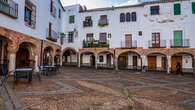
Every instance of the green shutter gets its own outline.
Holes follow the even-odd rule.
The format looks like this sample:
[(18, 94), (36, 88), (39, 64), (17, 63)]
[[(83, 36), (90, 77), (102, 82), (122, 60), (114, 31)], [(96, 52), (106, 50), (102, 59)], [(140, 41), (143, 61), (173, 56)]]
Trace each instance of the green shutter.
[(178, 4), (174, 4), (174, 15), (180, 15), (181, 13), (181, 6), (178, 2)]
[(183, 40), (182, 35), (182, 31), (174, 31), (174, 45), (175, 47), (179, 47), (182, 46)]
[(74, 14), (73, 16), (69, 16), (69, 23), (71, 24), (75, 22), (75, 19)]
[(192, 13), (195, 14), (195, 2), (192, 2)]

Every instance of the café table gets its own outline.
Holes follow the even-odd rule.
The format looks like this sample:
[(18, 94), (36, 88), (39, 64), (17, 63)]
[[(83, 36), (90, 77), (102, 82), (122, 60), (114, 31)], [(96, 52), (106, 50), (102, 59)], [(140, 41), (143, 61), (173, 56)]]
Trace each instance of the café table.
[(32, 76), (33, 70), (32, 68), (17, 68), (16, 70), (15, 68), (14, 75), (14, 80), (17, 81), (20, 79), (24, 79), (28, 80), (29, 84), (32, 80)]

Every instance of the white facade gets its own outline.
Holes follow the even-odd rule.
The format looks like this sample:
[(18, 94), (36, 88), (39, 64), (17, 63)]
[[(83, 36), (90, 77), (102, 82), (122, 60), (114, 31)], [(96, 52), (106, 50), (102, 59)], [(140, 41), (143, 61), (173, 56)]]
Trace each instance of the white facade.
[[(190, 47), (193, 48), (195, 47), (195, 43), (192, 43), (195, 39), (193, 36), (195, 33), (193, 30), (195, 27), (195, 14), (192, 14), (192, 1), (180, 1), (178, 2), (158, 3), (154, 3), (142, 5), (135, 6), (119, 7), (102, 9), (95, 9), (79, 12), (79, 5), (69, 7), (65, 7), (65, 9), (70, 11), (64, 13), (65, 18), (63, 18), (63, 30), (67, 33), (75, 28), (78, 32), (78, 36), (75, 38), (75, 42), (70, 44), (66, 43), (62, 46), (65, 48), (66, 47), (82, 48), (82, 42), (86, 37), (86, 33), (93, 33), (95, 39), (99, 40), (99, 33), (105, 32), (113, 36), (109, 39), (110, 44), (110, 48), (121, 48), (121, 41), (124, 41), (125, 37), (125, 34), (132, 34), (132, 40), (137, 40), (137, 47), (149, 48), (147, 47), (149, 46), (148, 42), (152, 37), (152, 33), (159, 32), (162, 40), (166, 40), (166, 45), (168, 49), (170, 46), (170, 40), (173, 40), (173, 32), (180, 30), (183, 32), (183, 39), (190, 39)], [(126, 13), (129, 12), (137, 12), (137, 22), (128, 22), (120, 23), (120, 13)], [(98, 22), (100, 18), (100, 15), (107, 15), (108, 19), (109, 25), (104, 27), (99, 27)], [(92, 16), (93, 26), (91, 27), (83, 27), (83, 22), (86, 16)], [(160, 15), (150, 15), (150, 6), (156, 6), (160, 6)], [(174, 3), (181, 3), (181, 15), (174, 15)], [(75, 15), (75, 24), (68, 24), (68, 16)], [(142, 31), (143, 36), (139, 36), (137, 32)]]
[(52, 29), (57, 32), (59, 33), (62, 32), (61, 23), (61, 18), (58, 17), (59, 13), (59, 9), (61, 10), (61, 14), (63, 12), (63, 8), (59, 0), (53, 0), (54, 4), (54, 5), (56, 8), (56, 17), (53, 17), (50, 12), (50, 6), (51, 0), (30, 0), (36, 7), (36, 22), (35, 29), (31, 28), (30, 27), (25, 25), (24, 19), (25, 7), (25, 0), (12, 0), (18, 4), (18, 17), (15, 19), (12, 18), (0, 13), (0, 26), (5, 27), (12, 30), (23, 33), (25, 34), (36, 38), (45, 40), (47, 35), (47, 30), (49, 26), (49, 22), (53, 23), (52, 24)]

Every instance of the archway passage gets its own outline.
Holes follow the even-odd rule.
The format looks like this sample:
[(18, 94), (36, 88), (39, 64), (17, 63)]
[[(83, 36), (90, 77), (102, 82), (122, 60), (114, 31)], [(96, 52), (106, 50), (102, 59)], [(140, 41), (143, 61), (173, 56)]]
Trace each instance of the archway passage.
[(114, 63), (113, 54), (109, 52), (105, 51), (106, 52), (101, 52), (98, 54), (97, 63), (97, 67), (100, 68), (104, 68), (113, 69), (114, 67)]
[(88, 67), (95, 67), (96, 58), (95, 57), (94, 53), (90, 52), (84, 52), (86, 53), (82, 53), (80, 57), (82, 58), (80, 58), (81, 60), (80, 64), (81, 62), (81, 66)]
[(48, 66), (53, 64), (53, 48), (51, 47), (47, 47), (44, 49), (43, 56), (43, 64), (44, 66)]
[(163, 72), (167, 71), (167, 60), (166, 55), (159, 53), (152, 53), (147, 56), (148, 66), (147, 67), (148, 71), (163, 71)]
[(126, 52), (119, 55), (118, 60), (118, 68), (120, 69), (124, 69), (137, 70), (141, 70), (142, 66), (142, 62), (141, 58), (139, 54), (135, 52), (129, 52), (131, 51), (127, 52)]
[(76, 50), (72, 49), (66, 49), (68, 50), (64, 51), (63, 56), (63, 65), (66, 66), (68, 65), (75, 66), (77, 65), (77, 54)]
[(172, 73), (176, 73), (177, 69), (177, 65), (180, 64), (181, 66), (181, 72), (186, 73), (193, 73), (194, 63), (193, 57), (194, 59), (193, 55), (192, 55), (189, 53), (177, 53), (173, 55), (172, 54), (171, 61), (171, 71)]
[(26, 42), (22, 43), (19, 45), (19, 48), (16, 54), (16, 68), (32, 67), (36, 66), (34, 64), (35, 62), (33, 54), (34, 54), (33, 51), (35, 47), (33, 44)]
[(60, 63), (61, 57), (60, 59), (61, 55), (61, 51), (62, 50), (58, 49), (56, 50), (56, 54), (54, 58), (54, 65), (56, 66), (60, 66), (61, 64)]

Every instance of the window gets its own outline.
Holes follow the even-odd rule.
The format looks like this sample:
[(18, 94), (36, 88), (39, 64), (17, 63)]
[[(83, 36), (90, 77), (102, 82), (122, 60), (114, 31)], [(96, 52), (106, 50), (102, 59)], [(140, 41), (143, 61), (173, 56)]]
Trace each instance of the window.
[(74, 32), (69, 32), (68, 35), (68, 43), (73, 43), (74, 41)]
[(192, 13), (195, 14), (195, 2), (192, 2)]
[(143, 34), (142, 31), (139, 31), (138, 34), (140, 36), (144, 35)]
[(126, 13), (126, 22), (130, 22), (131, 21), (131, 17), (130, 13)]
[(181, 6), (178, 2), (177, 4), (174, 4), (174, 15), (181, 15)]
[(151, 6), (150, 9), (151, 15), (159, 15), (160, 13), (160, 7), (158, 6)]
[(32, 28), (35, 28), (36, 22), (36, 9), (35, 5), (28, 0), (25, 0), (25, 7), (24, 20), (26, 25)]
[(104, 62), (104, 58), (101, 54), (101, 56), (99, 56), (99, 62)]
[(52, 16), (55, 17), (56, 17), (56, 10), (57, 12), (55, 5), (54, 7), (54, 2), (55, 1), (51, 0), (50, 5), (50, 11)]
[(125, 22), (125, 15), (126, 14), (122, 13), (120, 15), (120, 22)]
[(57, 17), (61, 18), (61, 9), (59, 9), (59, 16)]
[(71, 16), (69, 16), (69, 23), (71, 24), (75, 23), (75, 16), (73, 15)]
[(92, 42), (94, 40), (93, 37), (93, 33), (88, 33), (86, 36), (86, 41), (88, 42)]
[(132, 21), (136, 22), (135, 21), (137, 20), (137, 17), (136, 12), (132, 12)]
[(100, 33), (100, 35), (99, 42), (104, 43), (108, 42), (107, 41), (107, 33)]
[(152, 47), (160, 47), (160, 33), (152, 33)]
[(93, 24), (91, 16), (87, 16), (86, 18), (85, 16), (85, 21), (83, 22), (83, 26), (86, 27), (91, 27)]
[(50, 21), (49, 26), (49, 33), (48, 37), (52, 37), (52, 23)]
[(108, 25), (108, 22), (107, 15), (101, 15), (100, 18), (98, 26), (99, 24), (99, 26), (103, 26)]

